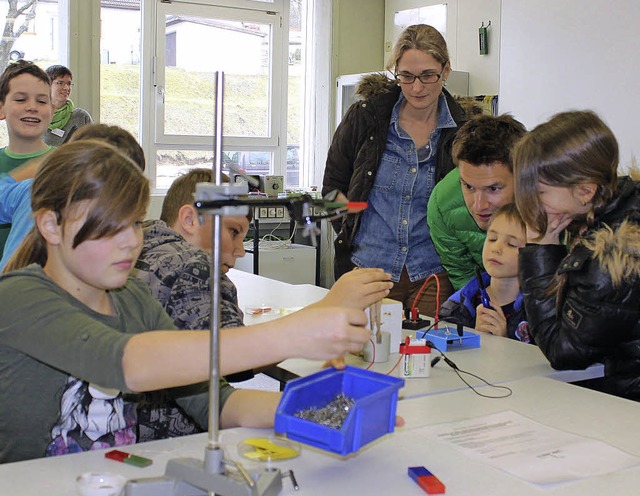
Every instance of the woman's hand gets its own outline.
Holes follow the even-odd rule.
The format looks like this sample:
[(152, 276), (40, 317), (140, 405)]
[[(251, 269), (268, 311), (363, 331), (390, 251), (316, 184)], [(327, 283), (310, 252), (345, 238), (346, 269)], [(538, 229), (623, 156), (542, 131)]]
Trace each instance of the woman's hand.
[(495, 335), (506, 337), (507, 335), (507, 320), (500, 306), (496, 306), (492, 309), (487, 308), (480, 304), (476, 309), (476, 320), (475, 329)]
[(322, 306), (337, 306), (361, 309), (363, 310), (369, 306), (387, 296), (393, 284), (390, 280), (390, 274), (386, 273), (381, 269), (373, 268), (367, 268), (363, 269), (356, 269), (341, 276), (334, 284), (329, 292), (318, 304)]

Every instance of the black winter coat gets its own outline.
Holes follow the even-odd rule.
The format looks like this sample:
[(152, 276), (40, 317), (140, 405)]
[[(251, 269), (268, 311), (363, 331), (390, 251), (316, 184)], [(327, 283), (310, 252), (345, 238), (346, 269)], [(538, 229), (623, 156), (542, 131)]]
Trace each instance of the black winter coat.
[[(519, 252), (519, 270), (530, 332), (540, 348), (555, 369), (583, 369), (595, 363), (605, 363), (605, 377), (590, 384), (602, 391), (640, 401), (640, 183), (625, 177), (620, 179), (614, 198), (601, 212), (596, 213), (595, 224), (582, 235), (569, 254), (563, 245), (528, 245)], [(567, 275), (558, 315), (556, 311), (556, 297), (545, 294), (556, 271)]]
[[(356, 91), (363, 99), (353, 104), (349, 109), (335, 132), (329, 151), (324, 175), (322, 192), (324, 196), (335, 189), (341, 192), (351, 201), (366, 201), (373, 186), (382, 155), (385, 148), (392, 111), (400, 95), (400, 89), (396, 83), (383, 74), (376, 74), (364, 77)], [(336, 232), (334, 269), (336, 279), (352, 268), (350, 258), (352, 244), (359, 227), (360, 214), (346, 216), (332, 224)], [(467, 119), (464, 111), (447, 91), (443, 89), (450, 112), (458, 127), (442, 130), (436, 158), (436, 181), (440, 181), (454, 166), (451, 156), (452, 142), (458, 129)]]

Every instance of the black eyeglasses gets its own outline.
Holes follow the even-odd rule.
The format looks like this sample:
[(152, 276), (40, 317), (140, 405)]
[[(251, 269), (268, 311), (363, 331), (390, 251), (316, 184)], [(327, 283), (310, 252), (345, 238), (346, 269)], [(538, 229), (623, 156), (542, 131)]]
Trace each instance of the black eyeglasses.
[(444, 67), (440, 73), (431, 73), (416, 75), (409, 73), (396, 73), (394, 76), (397, 81), (402, 84), (413, 84), (417, 78), (422, 84), (432, 84), (437, 82), (443, 77)]
[(63, 81), (55, 81), (52, 83), (60, 87), (64, 86), (68, 86), (69, 88), (73, 88), (74, 84), (75, 83)]

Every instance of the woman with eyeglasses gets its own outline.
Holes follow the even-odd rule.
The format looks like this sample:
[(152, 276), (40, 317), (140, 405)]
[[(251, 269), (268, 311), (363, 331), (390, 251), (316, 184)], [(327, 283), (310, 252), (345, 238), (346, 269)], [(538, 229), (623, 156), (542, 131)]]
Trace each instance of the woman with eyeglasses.
[(451, 146), (457, 130), (466, 120), (465, 113), (443, 86), (452, 70), (445, 40), (434, 27), (426, 25), (412, 25), (402, 32), (391, 54), (387, 68), (394, 76), (393, 80), (383, 73), (365, 76), (358, 85), (357, 93), (361, 99), (350, 107), (335, 133), (328, 154), (323, 183), (323, 195), (337, 190), (337, 200), (366, 201), (369, 207), (360, 214), (347, 216), (334, 222), (336, 232), (334, 269), (336, 278), (355, 267), (379, 267), (390, 273), (395, 284), (389, 297), (402, 302), (405, 308), (418, 308), (421, 314), (433, 316), (437, 309), (437, 285), (434, 279), (424, 289), (422, 285), (433, 274), (438, 274), (440, 302), (444, 302), (453, 290), (430, 237), (427, 222), (427, 204), (433, 187), (454, 167), (451, 156)]
[(70, 97), (74, 84), (72, 81), (73, 77), (71, 72), (67, 67), (60, 65), (54, 65), (47, 68), (46, 71), (51, 81), (51, 98), (54, 109), (54, 114), (51, 122), (43, 137), (44, 140), (48, 145), (59, 146), (68, 141), (72, 133), (77, 129), (87, 124), (93, 123), (93, 120), (88, 112), (84, 109), (75, 107)]

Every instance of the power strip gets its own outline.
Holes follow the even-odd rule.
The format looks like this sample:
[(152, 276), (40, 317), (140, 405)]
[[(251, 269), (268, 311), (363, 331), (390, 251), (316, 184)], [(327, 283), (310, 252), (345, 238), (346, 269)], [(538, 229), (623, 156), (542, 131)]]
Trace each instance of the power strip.
[(285, 207), (281, 206), (276, 206), (272, 207), (258, 207), (254, 209), (254, 214), (257, 218), (261, 220), (270, 219), (276, 219), (283, 220), (288, 217)]

